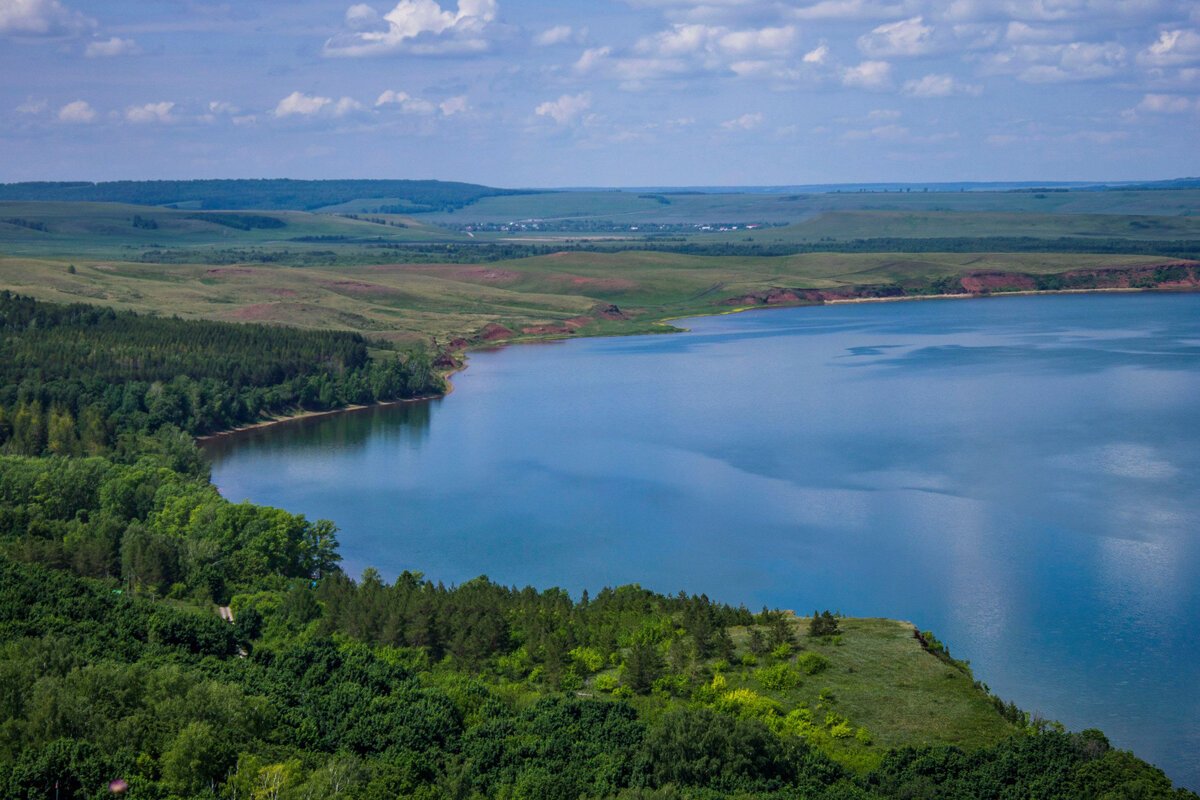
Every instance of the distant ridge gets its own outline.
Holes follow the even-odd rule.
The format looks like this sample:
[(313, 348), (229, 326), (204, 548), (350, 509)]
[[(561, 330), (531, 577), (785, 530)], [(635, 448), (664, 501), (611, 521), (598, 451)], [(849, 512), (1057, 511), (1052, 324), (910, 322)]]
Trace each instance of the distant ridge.
[(466, 183), (431, 180), (302, 180), (280, 179), (219, 179), (215, 180), (81, 182), (35, 182), (0, 184), (0, 201), (67, 201), (104, 202), (203, 209), (313, 210), (360, 200), (379, 201), (374, 212), (405, 214), (455, 210), (485, 197), (534, 193), (530, 191), (501, 189)]

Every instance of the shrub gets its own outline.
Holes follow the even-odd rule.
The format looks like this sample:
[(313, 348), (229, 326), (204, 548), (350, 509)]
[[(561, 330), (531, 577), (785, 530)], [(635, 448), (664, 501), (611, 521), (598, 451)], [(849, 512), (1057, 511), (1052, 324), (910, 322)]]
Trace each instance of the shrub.
[(797, 666), (804, 672), (809, 675), (815, 675), (827, 669), (830, 665), (829, 660), (820, 654), (813, 652), (807, 652), (800, 656), (797, 662)]
[(793, 689), (799, 686), (801, 682), (801, 673), (789, 664), (779, 664), (774, 666), (757, 670), (755, 674), (760, 684), (766, 689), (776, 691), (783, 691)]

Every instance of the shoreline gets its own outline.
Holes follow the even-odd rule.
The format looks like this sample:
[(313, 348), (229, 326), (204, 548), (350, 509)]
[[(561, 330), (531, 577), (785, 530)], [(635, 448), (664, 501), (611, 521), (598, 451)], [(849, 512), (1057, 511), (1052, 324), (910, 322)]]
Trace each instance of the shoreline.
[(389, 407), (403, 404), (425, 402), (441, 399), (453, 393), (455, 387), (449, 377), (463, 368), (443, 374), (447, 388), (445, 392), (441, 394), (362, 404), (354, 404), (338, 408), (319, 411), (303, 411), (296, 414), (280, 416), (201, 436), (194, 437), (195, 444), (202, 446), (223, 439), (258, 430), (294, 422), (334, 415), (360, 412), (372, 409)]
[[(709, 313), (695, 313), (659, 319), (653, 323), (662, 327), (661, 334), (685, 333), (691, 330), (671, 325), (674, 321), (736, 314), (751, 311), (797, 308), (814, 308), (829, 305), (901, 302), (907, 301), (987, 299), (1000, 297), (1116, 293), (1197, 293), (1196, 289), (1111, 287), (1088, 289), (1023, 290), (981, 294), (970, 293), (833, 299), (819, 302), (784, 303), (734, 307)], [(304, 411), (296, 414), (281, 416), (197, 437), (193, 440), (199, 445), (261, 429), (308, 419), (347, 413), (353, 413), (407, 403), (426, 402), (447, 397), (455, 391), (452, 376), (465, 370), (468, 365), (467, 354), (472, 349), (502, 349), (510, 346), (568, 341), (572, 339), (595, 338), (636, 335), (658, 335), (652, 332), (608, 333), (596, 336), (557, 336), (522, 338), (510, 341), (501, 341), (466, 350), (462, 366), (442, 374), (447, 388), (443, 394), (363, 404), (357, 404), (321, 411)]]

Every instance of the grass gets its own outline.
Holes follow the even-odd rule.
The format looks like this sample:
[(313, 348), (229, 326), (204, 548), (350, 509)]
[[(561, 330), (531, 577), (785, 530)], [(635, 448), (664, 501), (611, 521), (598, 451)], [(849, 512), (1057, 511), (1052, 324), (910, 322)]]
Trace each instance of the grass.
[[(748, 654), (749, 628), (730, 629), (736, 648), (735, 662), (719, 670), (721, 676), (691, 700), (762, 720), (776, 729), (798, 734), (846, 766), (863, 771), (876, 767), (885, 750), (902, 746), (953, 745), (969, 750), (992, 745), (1021, 731), (998, 713), (989, 695), (976, 684), (972, 676), (927, 652), (916, 638), (911, 623), (875, 618), (844, 618), (839, 620), (841, 635), (818, 640), (807, 636), (806, 620), (791, 619), (796, 644), (786, 657), (765, 655), (740, 663)], [(657, 691), (647, 698), (632, 698), (651, 718), (671, 707), (673, 701)], [(764, 675), (783, 666), (799, 684), (773, 689), (764, 685)], [(588, 680), (585, 691), (599, 695), (607, 674), (609, 685), (615, 685), (616, 671), (609, 669)], [(805, 659), (812, 659), (815, 653), (827, 666), (812, 674), (805, 667)], [(833, 726), (844, 721), (851, 733), (847, 736), (834, 736)], [(797, 717), (807, 717), (811, 726), (795, 726)], [(864, 738), (853, 735), (863, 728)]]
[[(1122, 256), (1013, 254), (814, 254), (783, 257), (708, 257), (652, 252), (611, 253), (567, 252), (488, 265), (424, 264), (381, 264), (347, 267), (295, 267), (264, 265), (147, 264), (97, 258), (72, 260), (74, 273), (62, 259), (0, 257), (0, 287), (54, 302), (87, 302), (152, 313), (171, 313), (190, 318), (248, 321), (355, 330), (390, 341), (441, 341), (478, 334), (489, 323), (501, 324), (522, 337), (526, 328), (584, 323), (578, 332), (585, 335), (666, 331), (665, 319), (729, 310), (721, 301), (777, 287), (826, 289), (852, 285), (928, 281), (938, 277), (988, 270), (1049, 274), (1075, 269), (1164, 264), (1170, 259)], [(628, 319), (604, 319), (598, 308), (615, 303)], [(542, 332), (526, 334), (534, 338), (558, 334)]]
[[(201, 251), (228, 248), (262, 247), (295, 250), (327, 250), (331, 247), (372, 243), (421, 243), (466, 240), (465, 236), (437, 228), (410, 218), (393, 216), (378, 217), (405, 227), (343, 217), (299, 212), (235, 212), (239, 215), (277, 221), (282, 227), (240, 229), (214, 221), (231, 216), (225, 212), (198, 211), (103, 203), (24, 202), (0, 202), (0, 252), (5, 254), (47, 258), (96, 257), (130, 259), (155, 248), (187, 248)], [(152, 227), (135, 227), (135, 218)]]

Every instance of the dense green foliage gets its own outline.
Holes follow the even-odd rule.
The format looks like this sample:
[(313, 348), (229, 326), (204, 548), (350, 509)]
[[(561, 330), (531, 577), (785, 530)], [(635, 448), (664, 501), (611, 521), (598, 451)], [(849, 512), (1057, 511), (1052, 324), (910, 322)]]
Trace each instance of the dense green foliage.
[[(470, 668), (450, 657), (434, 665), (426, 648), (373, 646), (343, 635), (321, 633), (326, 617), (307, 582), (293, 582), (289, 590), (256, 592), (268, 632), (260, 636), (195, 609), (178, 608), (100, 583), (0, 558), (0, 793), (15, 798), (77, 797), (103, 797), (109, 780), (126, 780), (132, 797), (427, 798), (720, 798), (724, 797), (813, 798), (1069, 798), (1094, 797), (1195, 798), (1173, 788), (1161, 772), (1110, 746), (1100, 733), (1034, 732), (973, 753), (950, 747), (907, 748), (883, 754), (880, 767), (860, 775), (830, 760), (804, 736), (779, 729), (750, 714), (697, 697), (652, 705), (586, 692), (557, 693), (550, 688), (519, 694), (492, 670), (499, 660)], [(465, 608), (479, 602), (481, 585), (498, 614), (520, 620), (522, 607), (563, 605), (558, 593), (512, 592), (477, 581), (455, 590), (437, 590)], [(665, 611), (673, 600), (635, 591), (640, 603)]]
[(151, 433), (170, 426), (197, 436), (299, 409), (323, 410), (351, 404), (401, 399), (441, 392), (443, 385), (426, 352), (415, 352), (402, 359), (370, 361), (365, 340), (359, 334), (161, 318), (82, 305), (55, 306), (0, 291), (0, 451), (36, 455), (46, 452), (60, 455), (99, 454), (118, 444), (123, 434)]
[[(816, 636), (801, 637), (802, 621), (778, 611), (751, 612), (690, 595), (663, 596), (631, 585), (573, 599), (560, 589), (507, 588), (482, 578), (452, 588), (406, 572), (389, 585), (369, 569), (357, 583), (340, 572), (333, 524), (220, 497), (185, 430), (203, 429), (186, 388), (213, 385), (237, 400), (294, 382), (383, 368), (411, 377), (412, 363), (372, 368), (358, 337), (190, 322), (43, 304), (2, 296), (3, 391), (19, 414), (38, 404), (51, 410), (51, 428), (98, 414), (107, 455), (77, 456), (87, 437), (65, 455), (0, 455), (0, 797), (30, 799), (111, 798), (110, 784), (137, 799), (496, 798), (662, 800), (755, 797), (782, 799), (1188, 797), (1156, 769), (1110, 746), (1099, 732), (1064, 733), (1012, 713), (1000, 743), (970, 750), (941, 746), (882, 749), (824, 687), (815, 706), (793, 701), (804, 682), (829, 678), (835, 661), (811, 647), (839, 648), (855, 629), (828, 612), (814, 616)], [(929, 633), (917, 638), (963, 682), (968, 674)], [(8, 450), (25, 450), (26, 422), (9, 428)], [(47, 437), (51, 452), (70, 440), (60, 432)], [(216, 615), (216, 605), (231, 607), (233, 624)]]
[(39, 182), (0, 184), (0, 201), (66, 201), (111, 202), (145, 205), (186, 205), (207, 209), (279, 209), (308, 210), (366, 198), (398, 198), (404, 200), (403, 213), (456, 209), (482, 198), (523, 193), (471, 184), (426, 180), (304, 180), (267, 179), (261, 180), (120, 181), (95, 183), (85, 182)]

